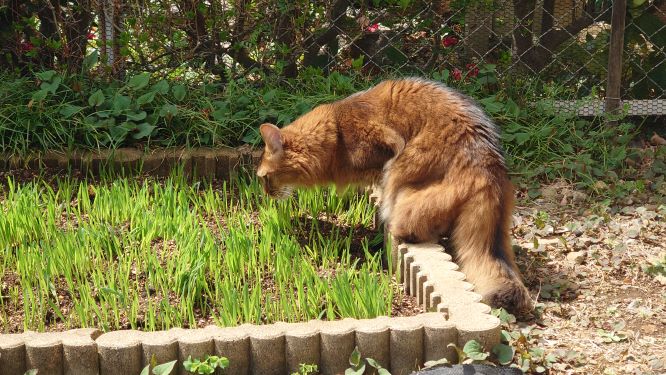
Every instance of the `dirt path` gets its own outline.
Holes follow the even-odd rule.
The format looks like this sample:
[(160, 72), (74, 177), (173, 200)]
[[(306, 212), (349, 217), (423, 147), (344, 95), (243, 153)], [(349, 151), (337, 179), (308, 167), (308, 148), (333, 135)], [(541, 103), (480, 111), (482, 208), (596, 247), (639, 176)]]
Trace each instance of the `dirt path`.
[[(518, 202), (515, 212), (513, 233), (518, 260), (533, 296), (538, 299), (537, 318), (531, 321), (509, 324), (508, 329), (516, 331), (521, 330), (525, 336), (524, 345), (529, 348), (542, 348), (545, 356), (552, 355), (543, 367), (557, 374), (666, 374), (666, 249), (666, 208), (663, 197), (637, 194), (622, 200), (624, 204), (592, 203), (582, 194), (557, 186), (543, 189), (545, 198), (535, 200), (523, 199)], [(657, 266), (646, 270), (650, 263), (657, 262)]]

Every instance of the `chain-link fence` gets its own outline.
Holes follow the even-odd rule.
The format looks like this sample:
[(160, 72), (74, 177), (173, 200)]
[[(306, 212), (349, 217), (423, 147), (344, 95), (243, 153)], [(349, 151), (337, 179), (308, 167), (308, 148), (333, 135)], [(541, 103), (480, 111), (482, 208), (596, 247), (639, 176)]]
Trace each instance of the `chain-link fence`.
[[(292, 77), (312, 67), (320, 68), (324, 73), (355, 71), (370, 75), (410, 74), (464, 79), (492, 66), (501, 78), (521, 77), (534, 78), (559, 85), (569, 97), (605, 98), (609, 83), (609, 63), (622, 61), (619, 72), (622, 99), (650, 100), (640, 113), (663, 114), (666, 97), (666, 0), (623, 0), (614, 6), (625, 11), (625, 22), (612, 31), (623, 37), (623, 54), (611, 52), (611, 23), (614, 5), (610, 0), (328, 0), (321, 1), (251, 0), (87, 0), (60, 2), (23, 2), (11, 0), (0, 11), (0, 34), (5, 54), (16, 64), (30, 60), (24, 56), (27, 41), (35, 48), (51, 51), (50, 55), (39, 53), (36, 58), (43, 64), (72, 63), (73, 49), (51, 52), (54, 40), (68, 46), (87, 34), (87, 51), (99, 50), (117, 75), (128, 70), (190, 75), (203, 74), (223, 82), (241, 77), (253, 79), (265, 74)], [(36, 19), (32, 28), (9, 27), (27, 15)], [(51, 61), (44, 61), (44, 56), (52, 56)]]

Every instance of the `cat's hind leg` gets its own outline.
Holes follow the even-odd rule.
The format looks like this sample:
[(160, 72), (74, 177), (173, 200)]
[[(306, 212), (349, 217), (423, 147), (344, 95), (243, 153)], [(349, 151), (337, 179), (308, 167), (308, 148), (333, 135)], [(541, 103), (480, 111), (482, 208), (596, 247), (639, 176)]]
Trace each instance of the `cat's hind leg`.
[(408, 187), (400, 190), (395, 196), (388, 220), (388, 228), (392, 235), (402, 242), (412, 243), (435, 242), (439, 241), (442, 235), (447, 233), (452, 224), (456, 208), (461, 203), (461, 194), (456, 186), (440, 181), (425, 186), (421, 186), (417, 189)]

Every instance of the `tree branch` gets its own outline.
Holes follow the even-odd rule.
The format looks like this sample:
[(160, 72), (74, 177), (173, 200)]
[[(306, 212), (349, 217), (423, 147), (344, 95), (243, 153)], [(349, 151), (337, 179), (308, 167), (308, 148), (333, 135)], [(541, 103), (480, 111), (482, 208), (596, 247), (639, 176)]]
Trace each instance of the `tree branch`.
[(303, 46), (305, 46), (306, 50), (304, 58), (304, 65), (311, 65), (316, 59), (322, 46), (329, 45), (333, 43), (344, 23), (346, 10), (349, 4), (349, 0), (335, 0), (329, 12), (329, 27), (316, 38), (314, 33), (303, 41)]

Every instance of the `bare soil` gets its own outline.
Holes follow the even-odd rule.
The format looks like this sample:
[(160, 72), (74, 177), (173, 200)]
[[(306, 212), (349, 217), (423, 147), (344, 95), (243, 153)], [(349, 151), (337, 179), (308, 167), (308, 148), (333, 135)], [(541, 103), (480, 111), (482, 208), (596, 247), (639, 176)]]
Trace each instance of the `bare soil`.
[(666, 277), (645, 272), (646, 266), (657, 259), (666, 259), (666, 208), (663, 196), (636, 192), (614, 204), (606, 204), (564, 184), (542, 187), (543, 198), (535, 200), (522, 198), (515, 209), (513, 231), (517, 260), (524, 273), (525, 280), (538, 305), (535, 319), (513, 325), (525, 332), (534, 331), (538, 345), (546, 351), (557, 354), (560, 359), (552, 365), (550, 372), (554, 374), (666, 374)]

